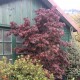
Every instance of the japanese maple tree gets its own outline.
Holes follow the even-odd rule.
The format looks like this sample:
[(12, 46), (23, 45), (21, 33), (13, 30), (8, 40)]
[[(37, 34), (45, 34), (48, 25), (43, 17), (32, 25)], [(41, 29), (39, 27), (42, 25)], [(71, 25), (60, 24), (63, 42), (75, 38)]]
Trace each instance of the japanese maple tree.
[(61, 46), (66, 47), (64, 46), (68, 46), (67, 42), (62, 41), (61, 38), (64, 34), (63, 28), (65, 25), (64, 23), (60, 22), (60, 17), (57, 11), (54, 6), (54, 8), (49, 9), (45, 9), (43, 8), (36, 11), (35, 10), (36, 15), (35, 19), (34, 17), (35, 24), (31, 26), (30, 23), (29, 19), (28, 18), (24, 18), (24, 23), (20, 25), (18, 25), (14, 22), (11, 22), (11, 29), (9, 34), (13, 34), (17, 37), (19, 37), (23, 39), (22, 47), (21, 48), (17, 47), (16, 49), (16, 53), (19, 54), (21, 54), (19, 53), (29, 55), (32, 57), (30, 58), (36, 59), (34, 58), (41, 60), (41, 62), (43, 66), (43, 68), (48, 70), (55, 75), (56, 78), (61, 78), (64, 73), (65, 73), (65, 69), (68, 65), (68, 61), (66, 52), (61, 49)]

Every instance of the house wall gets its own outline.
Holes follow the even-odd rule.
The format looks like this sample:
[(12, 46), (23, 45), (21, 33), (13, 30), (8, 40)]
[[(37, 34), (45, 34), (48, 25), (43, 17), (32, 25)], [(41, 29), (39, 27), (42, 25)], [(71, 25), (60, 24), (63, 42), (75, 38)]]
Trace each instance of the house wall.
[[(1, 28), (5, 26), (6, 27), (4, 28), (9, 27), (10, 22), (13, 21), (18, 23), (19, 24), (23, 23), (23, 18), (29, 17), (29, 18), (31, 22), (31, 24), (35, 23), (31, 20), (35, 17), (35, 15), (34, 11), (40, 8), (45, 7), (46, 9), (46, 6), (39, 0), (8, 0), (8, 3), (7, 1), (5, 2), (2, 0), (2, 2), (0, 4), (0, 26)], [(63, 38), (62, 39), (66, 41), (69, 41), (70, 39), (70, 30), (67, 26), (65, 27), (64, 28), (65, 34)], [(16, 45), (13, 43), (15, 43), (15, 39), (13, 36), (12, 43), (13, 41), (12, 46), (13, 49)], [(12, 56), (14, 60), (16, 55), (14, 51)]]
[[(19, 24), (23, 23), (23, 18), (29, 17), (29, 18), (31, 22), (32, 25), (34, 22), (32, 19), (36, 16), (35, 15), (34, 11), (40, 8), (45, 7), (40, 1), (36, 0), (11, 0), (13, 1), (8, 0), (8, 2), (4, 2), (3, 0), (2, 1), (0, 5), (0, 25), (6, 26), (6, 27), (11, 23), (9, 22), (14, 21), (18, 23)], [(70, 37), (70, 29), (68, 28), (66, 27), (68, 26), (64, 27), (65, 35), (62, 39), (66, 41), (69, 41)]]
[(23, 18), (29, 17), (30, 21), (33, 23), (32, 19), (33, 19), (35, 15), (34, 11), (38, 9), (43, 7), (44, 5), (38, 0), (16, 0), (12, 1), (11, 3), (11, 1), (7, 3), (2, 2), (5, 4), (0, 4), (0, 24), (5, 24), (9, 25), (11, 21), (14, 21), (18, 23), (19, 24), (23, 22)]
[[(11, 21), (17, 22), (19, 24), (23, 23), (23, 18), (25, 18), (29, 17), (29, 18), (31, 22), (31, 24), (35, 23), (31, 20), (35, 17), (35, 15), (34, 11), (40, 8), (44, 7), (44, 5), (38, 0), (5, 0), (7, 2), (3, 2), (5, 1), (3, 0), (1, 0), (0, 7), (0, 29), (9, 29), (9, 25)], [(14, 36), (12, 36), (12, 54), (10, 55), (4, 55), (9, 58), (8, 59), (12, 58), (13, 60), (14, 61), (16, 57), (16, 55), (14, 49), (16, 46), (16, 40)], [(0, 55), (0, 59), (1, 59), (3, 55)]]

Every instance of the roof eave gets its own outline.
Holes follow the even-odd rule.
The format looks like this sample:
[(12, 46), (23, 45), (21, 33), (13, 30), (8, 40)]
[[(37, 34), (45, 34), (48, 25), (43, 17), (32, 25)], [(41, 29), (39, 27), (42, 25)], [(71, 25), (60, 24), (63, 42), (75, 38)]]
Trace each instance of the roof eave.
[(55, 6), (57, 10), (60, 14), (61, 18), (69, 27), (73, 27), (75, 31), (76, 31), (80, 32), (80, 29), (72, 19), (64, 13), (64, 11), (60, 8), (59, 7), (53, 0), (42, 0), (42, 2), (50, 8), (53, 6)]

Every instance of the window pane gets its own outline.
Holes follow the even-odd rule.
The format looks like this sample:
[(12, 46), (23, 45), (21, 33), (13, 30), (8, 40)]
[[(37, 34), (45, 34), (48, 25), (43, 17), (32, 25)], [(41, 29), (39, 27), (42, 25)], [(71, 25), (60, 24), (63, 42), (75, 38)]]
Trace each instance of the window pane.
[(4, 43), (4, 54), (11, 54), (12, 52), (11, 47), (11, 43)]
[(3, 37), (4, 41), (11, 41), (11, 36), (12, 35), (8, 36), (7, 35), (9, 31), (8, 30), (4, 30)]
[(0, 28), (0, 41), (2, 41), (2, 30)]
[(22, 43), (23, 41), (23, 39), (19, 37), (17, 37), (16, 40), (16, 42)]
[(1, 42), (0, 45), (0, 56), (3, 52), (3, 47)]
[(21, 48), (22, 46), (22, 44), (18, 43), (17, 42), (16, 47), (17, 47)]
[[(22, 44), (20, 43), (16, 43), (16, 47), (21, 48), (22, 48)], [(22, 54), (23, 54), (23, 52), (19, 53)]]

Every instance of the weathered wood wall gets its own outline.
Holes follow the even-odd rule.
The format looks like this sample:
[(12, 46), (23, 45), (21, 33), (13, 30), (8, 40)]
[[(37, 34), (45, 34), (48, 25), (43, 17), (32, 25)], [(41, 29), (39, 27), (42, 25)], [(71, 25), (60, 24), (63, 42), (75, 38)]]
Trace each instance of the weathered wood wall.
[[(23, 23), (23, 18), (29, 17), (29, 18), (32, 24), (33, 23), (35, 22), (32, 20), (35, 16), (35, 15), (34, 11), (40, 8), (45, 7), (45, 5), (41, 2), (40, 1), (42, 0), (1, 0), (0, 7), (0, 25), (6, 26), (10, 24), (11, 21), (14, 21), (18, 23), (19, 24)], [(64, 27), (65, 35), (63, 38), (63, 40), (68, 41), (69, 41), (70, 37), (70, 29), (66, 27)]]
[[(14, 0), (14, 1), (11, 1), (7, 3), (4, 3), (4, 2), (2, 3), (2, 4), (0, 4), (0, 24), (7, 24), (7, 25), (10, 24), (11, 21), (15, 21), (16, 22), (19, 23), (19, 24), (23, 22), (23, 18), (25, 18), (25, 17), (29, 17), (32, 23), (34, 22), (32, 20), (34, 18), (35, 15), (34, 11), (37, 10), (38, 8), (42, 8), (43, 7), (43, 4), (39, 0)], [(3, 3), (4, 3), (4, 4)]]

